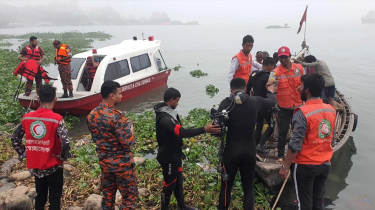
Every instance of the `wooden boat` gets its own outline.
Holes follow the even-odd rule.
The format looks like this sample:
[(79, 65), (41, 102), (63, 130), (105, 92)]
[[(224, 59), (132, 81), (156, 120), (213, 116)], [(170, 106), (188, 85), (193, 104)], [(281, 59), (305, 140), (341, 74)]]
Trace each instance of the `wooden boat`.
[[(278, 172), (280, 168), (282, 163), (275, 163), (278, 158), (277, 147), (277, 130), (275, 125), (275, 129), (273, 139), (266, 144), (268, 146), (269, 150), (268, 154), (262, 155), (263, 156), (257, 155), (258, 159), (256, 164), (256, 168), (255, 170), (257, 174), (270, 188), (274, 188), (280, 185), (284, 180), (279, 176)], [(348, 140), (352, 132), (354, 132), (357, 126), (358, 116), (354, 114), (351, 106), (348, 101), (345, 97), (340, 91), (336, 89), (336, 95), (335, 100), (339, 103), (343, 104), (344, 106), (343, 110), (338, 111), (336, 119), (336, 135), (333, 149), (334, 153), (340, 150), (345, 144)], [(299, 53), (299, 55), (304, 53), (304, 50)], [(287, 145), (284, 150), (287, 151)], [(287, 154), (287, 152), (284, 153)]]
[[(147, 40), (137, 40), (136, 37), (131, 40), (125, 40), (119, 44), (114, 45), (81, 53), (74, 55), (71, 62), (73, 91), (74, 98), (58, 98), (53, 110), (58, 113), (63, 114), (67, 113), (81, 115), (89, 112), (98, 105), (101, 101), (100, 89), (103, 82), (107, 80), (113, 80), (120, 83), (122, 91), (122, 101), (124, 101), (166, 84), (172, 69), (167, 68), (165, 62), (161, 63), (162, 56), (160, 52), (160, 45), (161, 41), (155, 40), (152, 36)], [(96, 73), (90, 90), (86, 91), (83, 86), (82, 79), (85, 64), (88, 56), (93, 56), (95, 61), (99, 63)], [(18, 98), (20, 105), (27, 108), (36, 109), (39, 107), (35, 90), (29, 96), (19, 95)], [(53, 85), (57, 90), (57, 96), (62, 95), (62, 86), (59, 76)]]

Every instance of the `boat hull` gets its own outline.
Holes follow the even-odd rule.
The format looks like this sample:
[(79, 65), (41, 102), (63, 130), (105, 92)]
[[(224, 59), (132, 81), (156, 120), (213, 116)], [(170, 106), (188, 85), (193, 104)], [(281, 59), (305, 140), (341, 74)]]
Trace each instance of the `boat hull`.
[[(67, 113), (77, 115), (87, 114), (93, 109), (99, 105), (102, 100), (100, 93), (93, 93), (85, 96), (81, 96), (77, 98), (58, 99), (53, 109), (54, 112), (61, 114), (65, 114)], [(170, 68), (169, 70), (163, 71), (151, 76), (144, 78), (138, 80), (130, 83), (126, 83), (121, 85), (122, 95), (122, 102), (147, 92), (158, 87), (166, 84), (169, 76), (171, 72)], [(20, 96), (18, 99), (21, 106), (25, 107), (29, 107), (34, 110), (39, 107), (39, 103), (34, 97), (30, 97)]]

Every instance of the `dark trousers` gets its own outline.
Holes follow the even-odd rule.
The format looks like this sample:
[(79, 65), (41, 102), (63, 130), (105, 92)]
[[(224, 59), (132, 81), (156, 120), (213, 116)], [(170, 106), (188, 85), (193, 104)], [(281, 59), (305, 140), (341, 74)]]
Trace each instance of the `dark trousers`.
[(285, 109), (280, 107), (280, 109), (278, 113), (279, 122), (278, 123), (279, 132), (278, 139), (278, 157), (280, 158), (284, 158), (285, 148), (286, 142), (286, 138), (288, 134), (291, 122), (291, 118), (292, 120), (294, 110), (289, 109)]
[(64, 169), (60, 168), (50, 175), (40, 178), (39, 178), (35, 176), (35, 184), (36, 188), (37, 196), (35, 200), (35, 209), (38, 210), (44, 210), (45, 205), (47, 201), (47, 197), (49, 194), (49, 209), (52, 210), (59, 210), (61, 205), (61, 200), (63, 188), (63, 170)]
[[(258, 113), (256, 125), (255, 136), (255, 141), (256, 145), (260, 144), (262, 147), (271, 135), (272, 135), (273, 129), (271, 126), (271, 112), (268, 112), (268, 107), (267, 110), (260, 110), (262, 111)], [(268, 127), (262, 137), (261, 133), (263, 129), (265, 119), (268, 124)]]
[(292, 178), (295, 188), (298, 204), (299, 210), (325, 210), (324, 203), (324, 198), (326, 182), (328, 176), (331, 168), (331, 164), (313, 165), (292, 164), (291, 166)]
[(224, 153), (224, 164), (226, 173), (229, 175), (229, 181), (221, 181), (221, 189), (219, 197), (219, 210), (225, 210), (229, 209), (230, 204), (231, 200), (231, 191), (234, 184), (235, 179), (238, 169), (241, 176), (241, 180), (243, 191), (243, 210), (253, 210), (255, 201), (254, 195), (254, 191), (253, 180), (256, 162), (256, 152), (254, 147), (246, 152), (248, 153), (240, 154), (236, 153), (236, 151)]
[(181, 160), (179, 161), (165, 161), (159, 162), (162, 168), (163, 175), (164, 179), (163, 184), (163, 190), (161, 198), (162, 204), (162, 209), (166, 209), (169, 205), (172, 193), (174, 193), (175, 196), (179, 207), (183, 209), (185, 208), (183, 189), (183, 181), (182, 166), (182, 162)]

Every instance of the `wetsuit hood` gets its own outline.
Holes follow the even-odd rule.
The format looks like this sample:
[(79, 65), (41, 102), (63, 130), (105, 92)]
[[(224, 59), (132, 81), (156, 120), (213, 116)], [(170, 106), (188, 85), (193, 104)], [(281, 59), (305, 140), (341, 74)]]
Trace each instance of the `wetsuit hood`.
[(164, 102), (159, 102), (158, 104), (154, 106), (154, 111), (156, 115), (163, 113), (166, 113), (173, 117), (176, 120), (178, 120), (178, 116), (177, 118), (178, 112), (174, 109), (173, 109), (170, 107)]
[(266, 70), (259, 70), (261, 71), (257, 71), (255, 75), (252, 77), (256, 78), (260, 76), (261, 75), (266, 74), (270, 74), (270, 72)]

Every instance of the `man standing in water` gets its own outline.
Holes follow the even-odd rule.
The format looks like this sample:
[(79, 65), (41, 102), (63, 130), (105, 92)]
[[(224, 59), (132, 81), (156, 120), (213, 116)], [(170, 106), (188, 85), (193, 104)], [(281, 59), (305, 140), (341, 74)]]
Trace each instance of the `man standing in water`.
[(295, 187), (299, 210), (325, 210), (324, 203), (323, 203), (325, 191), (326, 180), (330, 171), (331, 165), (330, 161), (333, 153), (332, 143), (335, 137), (335, 129), (336, 110), (330, 105), (323, 103), (319, 96), (323, 90), (325, 82), (323, 77), (315, 72), (301, 77), (302, 84), (301, 87), (301, 101), (307, 101), (305, 105), (298, 108), (294, 111), (292, 126), (293, 126), (293, 133), (288, 148), (288, 152), (285, 160), (279, 172), (280, 176), (285, 179), (286, 178), (290, 168), (292, 172), (292, 176)]
[[(37, 37), (33, 36), (31, 36), (29, 40), (30, 40), (30, 44), (22, 49), (18, 57), (19, 60), (24, 61), (26, 62), (28, 59), (32, 59), (37, 60), (37, 64), (40, 66), (45, 60), (45, 54), (42, 48), (37, 45), (38, 43)], [(37, 94), (39, 94), (39, 89), (42, 84), (42, 76), (40, 71), (40, 69), (36, 75), (35, 74), (36, 90)], [(28, 78), (26, 83), (25, 90), (25, 96), (29, 96), (32, 90), (33, 82), (33, 80), (30, 80)]]
[(156, 116), (156, 135), (159, 148), (157, 156), (157, 159), (162, 168), (164, 178), (162, 195), (161, 196), (162, 210), (167, 210), (169, 205), (170, 199), (173, 192), (174, 192), (178, 205), (178, 210), (197, 210), (197, 208), (187, 206), (184, 202), (183, 186), (182, 161), (184, 155), (181, 148), (183, 146), (183, 142), (182, 138), (187, 138), (199, 135), (206, 132), (211, 133), (217, 133), (221, 131), (219, 125), (213, 126), (212, 122), (204, 127), (192, 129), (184, 129), (181, 124), (179, 116), (176, 110), (175, 110), (178, 105), (181, 95), (177, 89), (173, 88), (168, 88), (164, 94), (164, 101), (156, 105), (154, 109)]
[[(61, 200), (63, 188), (63, 161), (71, 157), (68, 131), (62, 116), (53, 112), (52, 109), (57, 101), (56, 94), (56, 89), (50, 85), (44, 85), (40, 87), (38, 100), (41, 106), (34, 112), (30, 112), (24, 115), (22, 119), (22, 123), (16, 129), (11, 139), (13, 147), (18, 154), (20, 160), (26, 157), (27, 161), (27, 168), (32, 169), (35, 177), (35, 184), (37, 195), (35, 202), (35, 210), (44, 210), (47, 199), (49, 196), (49, 209), (60, 209), (61, 205)], [(25, 136), (26, 147), (22, 141), (24, 134)]]
[(96, 150), (98, 154), (98, 157), (101, 170), (101, 189), (103, 196), (101, 206), (102, 210), (111, 210), (115, 208), (115, 198), (117, 189), (120, 191), (122, 198), (120, 209), (136, 209), (136, 201), (138, 196), (137, 183), (137, 177), (134, 160), (131, 151), (131, 147), (134, 143), (135, 139), (133, 132), (133, 127), (132, 122), (125, 117), (125, 113), (114, 108), (115, 105), (121, 102), (122, 97), (120, 83), (108, 80), (102, 84), (101, 89), (102, 103), (87, 115), (87, 124), (92, 136), (93, 140), (97, 146)]
[(246, 35), (243, 39), (242, 46), (242, 50), (232, 58), (230, 69), (228, 75), (228, 86), (230, 89), (230, 83), (233, 78), (243, 78), (247, 84), (251, 72), (252, 64), (252, 57), (251, 53), (250, 53), (252, 49), (254, 44), (254, 40), (252, 36), (250, 35)]
[(269, 85), (276, 84), (277, 80), (277, 92), (276, 96), (278, 104), (280, 109), (278, 113), (279, 121), (278, 126), (279, 130), (278, 141), (278, 158), (277, 163), (283, 162), (284, 158), (286, 139), (289, 129), (294, 109), (302, 105), (302, 102), (300, 98), (300, 93), (296, 90), (301, 84), (300, 76), (304, 75), (303, 67), (299, 64), (295, 64), (291, 62), (291, 56), (290, 51), (288, 47), (282, 46), (278, 51), (278, 56), (281, 65), (276, 68), (273, 72), (271, 72), (267, 86)]
[(255, 126), (258, 113), (262, 108), (275, 106), (276, 100), (274, 93), (275, 85), (272, 85), (267, 88), (267, 98), (263, 98), (258, 96), (251, 97), (245, 93), (246, 85), (245, 81), (241, 78), (236, 78), (231, 81), (231, 91), (232, 95), (221, 102), (218, 111), (221, 112), (229, 107), (234, 106), (228, 114), (229, 118), (226, 124), (228, 129), (223, 157), (223, 170), (228, 176), (222, 174), (221, 189), (219, 199), (219, 210), (226, 210), (230, 207), (231, 193), (238, 169), (240, 171), (242, 186), (244, 194), (243, 197), (243, 210), (252, 210), (254, 207), (254, 195), (253, 180), (256, 161), (256, 153), (254, 135)]
[[(56, 48), (55, 58), (55, 62), (58, 66), (58, 69), (63, 87), (64, 93), (61, 97), (62, 98), (69, 98), (73, 97), (73, 87), (71, 79), (71, 66), (70, 64), (72, 56), (72, 51), (69, 45), (63, 44), (58, 40), (54, 40), (53, 43), (54, 48)], [(69, 91), (69, 96), (68, 93), (68, 89)]]

